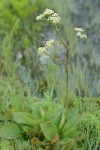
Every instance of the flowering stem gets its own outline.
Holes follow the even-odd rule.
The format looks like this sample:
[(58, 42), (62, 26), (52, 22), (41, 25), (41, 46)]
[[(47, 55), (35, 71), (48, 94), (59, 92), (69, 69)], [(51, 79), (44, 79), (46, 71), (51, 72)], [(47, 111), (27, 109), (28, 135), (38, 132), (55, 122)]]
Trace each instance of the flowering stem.
[(68, 105), (69, 101), (68, 88), (69, 74), (68, 65), (69, 67), (69, 50), (73, 45), (76, 41), (77, 40), (76, 36), (73, 41), (74, 42), (70, 42), (72, 43), (68, 46), (64, 43), (58, 29), (56, 25), (51, 22), (51, 23), (54, 28), (59, 39), (61, 44), (65, 47), (66, 51), (66, 63), (64, 63), (60, 62), (66, 66), (66, 97), (65, 106), (67, 113), (67, 118), (68, 116)]
[(68, 73), (69, 69), (68, 71), (69, 57), (69, 48), (71, 48), (67, 46), (63, 41), (57, 27), (55, 24), (52, 24), (52, 25), (55, 29), (61, 44), (65, 47), (66, 51), (66, 64), (65, 62), (66, 66), (66, 99), (65, 106), (67, 113), (67, 118), (68, 116), (68, 100), (69, 102), (68, 98), (69, 100), (68, 93), (68, 80), (69, 78)]
[(61, 43), (65, 48), (67, 51), (68, 47), (67, 46), (63, 41), (58, 30), (57, 26), (55, 24), (54, 27), (58, 36), (59, 39)]
[(68, 46), (64, 43), (59, 33), (56, 25), (55, 26), (56, 32), (58, 36), (60, 41), (65, 48), (66, 50), (66, 100), (65, 105), (67, 112), (67, 118), (68, 116), (68, 100), (69, 102), (68, 98), (69, 100), (68, 93), (68, 80), (69, 78), (68, 73), (69, 69), (68, 71), (69, 58), (69, 50)]
[[(76, 41), (76, 37), (71, 44), (70, 42), (70, 45), (67, 45), (63, 40), (60, 34), (56, 24), (59, 23), (61, 18), (60, 18), (58, 14), (56, 14), (53, 10), (47, 9), (46, 9), (43, 14), (41, 14), (35, 18), (37, 19), (35, 20), (45, 20), (50, 21), (51, 24), (54, 28), (55, 29), (61, 44), (65, 47), (66, 51), (66, 63), (62, 62), (58, 59), (60, 62), (66, 66), (66, 101), (65, 105), (67, 113), (67, 117), (68, 115), (68, 97), (69, 99), (68, 94), (68, 81), (69, 77), (68, 75), (69, 69), (68, 71), (69, 61), (69, 50)], [(75, 28), (75, 31), (78, 33), (76, 34), (77, 36), (78, 37), (82, 39), (83, 38), (87, 38), (87, 35), (85, 34), (83, 29), (81, 28)], [(42, 47), (40, 48), (40, 52), (45, 52), (48, 56), (53, 57), (51, 56), (47, 53), (46, 52), (46, 47)], [(49, 44), (49, 47), (51, 46), (53, 41), (51, 40)], [(48, 43), (45, 44), (47, 44), (46, 46), (48, 45)], [(55, 58), (52, 59), (55, 60)]]

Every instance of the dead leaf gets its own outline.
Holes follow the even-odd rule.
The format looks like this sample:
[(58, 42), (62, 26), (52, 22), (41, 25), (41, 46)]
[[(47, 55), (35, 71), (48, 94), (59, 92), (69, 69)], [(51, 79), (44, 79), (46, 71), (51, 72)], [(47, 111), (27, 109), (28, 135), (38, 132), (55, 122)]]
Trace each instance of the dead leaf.
[(59, 139), (59, 135), (57, 134), (56, 134), (51, 141), (51, 144), (55, 144)]
[(33, 137), (30, 142), (32, 142), (30, 143), (34, 145), (37, 141), (38, 141), (40, 140), (36, 137)]

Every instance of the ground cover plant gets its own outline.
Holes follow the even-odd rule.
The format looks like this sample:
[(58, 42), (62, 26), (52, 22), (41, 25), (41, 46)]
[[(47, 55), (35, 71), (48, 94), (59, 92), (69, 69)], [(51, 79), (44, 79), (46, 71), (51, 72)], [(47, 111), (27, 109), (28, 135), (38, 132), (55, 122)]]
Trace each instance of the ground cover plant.
[[(80, 75), (79, 73), (79, 67), (75, 68), (71, 62), (70, 57), (72, 53), (71, 49), (75, 47), (76, 43), (72, 42), (67, 44), (61, 34), (61, 28), (58, 29), (58, 23), (64, 18), (60, 18), (59, 15), (52, 10), (46, 9), (43, 14), (42, 14), (36, 18), (37, 13), (36, 10), (37, 8), (41, 14), (36, 2), (34, 0), (35, 7), (31, 7), (32, 3), (28, 3), (28, 1), (24, 1), (19, 11), (19, 2), (16, 1), (16, 5), (12, 4), (16, 9), (17, 13), (19, 14), (17, 20), (11, 29), (9, 34), (5, 37), (4, 29), (1, 40), (1, 43), (3, 38), (0, 66), (1, 66), (0, 81), (0, 149), (3, 150), (45, 150), (51, 150), (55, 149), (60, 150), (96, 150), (100, 148), (100, 98), (91, 96), (87, 97), (83, 96), (82, 98), (82, 90), (86, 91), (83, 95), (85, 95), (87, 91), (86, 85), (85, 87), (82, 81), (85, 81), (82, 75), (83, 71)], [(48, 21), (53, 27), (58, 36), (57, 40), (50, 40), (42, 43), (40, 37), (43, 37), (42, 32), (42, 28), (49, 26), (50, 27), (47, 23), (42, 21), (43, 20)], [(24, 14), (23, 11), (25, 11), (25, 3), (29, 4), (29, 10), (35, 12), (34, 22), (36, 22), (35, 28), (31, 26), (31, 29), (27, 24), (27, 18), (31, 12)], [(74, 33), (75, 37), (74, 41), (78, 41), (77, 37), (82, 38), (87, 38), (86, 34), (82, 28), (75, 28)], [(54, 53), (54, 51), (62, 51), (61, 43), (65, 49), (66, 59), (64, 60), (61, 59), (56, 55), (49, 50), (52, 49)], [(19, 34), (19, 29), (22, 25), (21, 22), (22, 17), (25, 24), (25, 32), (21, 35), (22, 38), (25, 37), (25, 39), (18, 40), (17, 38), (21, 36), (20, 35), (15, 35), (15, 33)], [(16, 38), (18, 42), (22, 42), (24, 47), (20, 47), (20, 52), (18, 47), (16, 47)], [(74, 92), (70, 82), (75, 82), (76, 91)], [(77, 75), (78, 80), (79, 75), (81, 78), (80, 83), (75, 79), (72, 78)], [(41, 0), (38, 0), (39, 8), (45, 7), (41, 4)], [(33, 35), (37, 32), (39, 34), (35, 37), (39, 40), (34, 40)], [(40, 64), (46, 59), (45, 65)], [(32, 52), (31, 49), (32, 43), (34, 47)], [(41, 70), (35, 69), (40, 66)], [(47, 59), (43, 54), (43, 53), (47, 55)], [(86, 41), (86, 39), (82, 39), (80, 40)], [(39, 49), (37, 48), (42, 45)], [(4, 6), (4, 0), (3, 3)]]

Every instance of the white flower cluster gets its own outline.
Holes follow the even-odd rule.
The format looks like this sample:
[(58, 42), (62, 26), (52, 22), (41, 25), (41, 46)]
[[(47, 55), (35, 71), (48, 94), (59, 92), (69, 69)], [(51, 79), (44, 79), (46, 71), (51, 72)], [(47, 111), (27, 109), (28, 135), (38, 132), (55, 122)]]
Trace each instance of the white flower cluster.
[(78, 37), (83, 38), (87, 38), (87, 35), (80, 32), (78, 32), (77, 35)]
[(45, 47), (50, 48), (48, 47), (52, 47), (55, 43), (56, 42), (52, 39), (50, 39), (50, 40), (46, 42)]
[(84, 34), (84, 30), (81, 28), (75, 28), (75, 32), (76, 30), (77, 34), (76, 33), (77, 37), (78, 37), (82, 39), (83, 38), (87, 38), (87, 36), (88, 35)]
[(75, 28), (75, 31), (79, 32), (83, 32), (85, 31), (81, 28)]
[(53, 16), (49, 16), (51, 17), (47, 19), (50, 20), (51, 20), (53, 24), (54, 23), (55, 24), (60, 23), (61, 18), (60, 18), (58, 14), (54, 13), (54, 14), (51, 15)]
[(58, 14), (57, 15), (54, 11), (50, 9), (46, 9), (43, 13), (44, 14), (40, 14), (40, 15), (36, 17), (36, 20), (43, 20), (41, 19), (49, 20), (54, 24), (55, 24), (59, 23), (61, 19)]
[(51, 15), (55, 12), (52, 10), (47, 8), (44, 12), (43, 15), (45, 16), (47, 15)]
[(38, 53), (39, 55), (47, 52), (47, 49), (44, 47), (39, 47), (38, 49)]
[(37, 19), (35, 20), (39, 20), (43, 19), (43, 15), (41, 14), (35, 18)]
[(49, 39), (51, 40), (47, 41), (45, 45), (43, 46), (45, 47), (40, 47), (38, 48), (38, 52), (39, 56), (41, 54), (47, 53), (47, 49), (51, 47), (55, 44), (55, 41), (53, 39)]

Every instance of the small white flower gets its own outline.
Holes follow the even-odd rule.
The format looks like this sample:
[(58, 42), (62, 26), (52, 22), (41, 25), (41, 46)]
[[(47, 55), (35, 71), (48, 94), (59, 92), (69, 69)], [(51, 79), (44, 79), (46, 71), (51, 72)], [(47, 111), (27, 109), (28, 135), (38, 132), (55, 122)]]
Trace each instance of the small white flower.
[(47, 52), (47, 49), (44, 47), (39, 47), (38, 49), (38, 53), (39, 55)]
[(53, 21), (51, 22), (55, 24), (59, 23), (61, 19), (58, 14), (54, 13), (52, 16), (51, 15), (49, 20)]
[(54, 11), (50, 9), (47, 8), (44, 12), (43, 14), (44, 16), (51, 15), (55, 12)]
[(51, 47), (55, 44), (57, 44), (57, 42), (56, 42), (52, 39), (51, 39), (45, 43), (44, 47), (40, 47), (39, 46), (38, 51), (39, 56), (41, 54), (45, 54), (46, 53), (47, 55), (47, 49)]
[(85, 31), (81, 28), (75, 28), (75, 31), (79, 32), (83, 32)]
[(47, 9), (42, 13), (44, 14), (40, 14), (40, 15), (36, 17), (36, 20), (40, 20), (44, 19), (45, 20), (49, 20), (54, 24), (55, 24), (59, 23), (61, 19), (58, 14), (56, 14), (53, 10), (49, 9)]
[(37, 19), (35, 20), (39, 20), (43, 19), (44, 16), (41, 14), (35, 18)]
[(78, 33), (76, 33), (77, 37), (78, 37), (82, 39), (83, 38), (87, 38), (87, 35), (85, 34), (83, 29), (81, 28), (77, 28), (73, 29)]
[(86, 38), (87, 40), (87, 35), (85, 34), (84, 33), (82, 38)]
[(77, 32), (77, 37), (82, 38), (87, 38), (86, 34), (80, 33), (82, 32)]
[(83, 36), (82, 35), (81, 32), (77, 32), (76, 36), (77, 35), (79, 37)]
[(52, 39), (50, 39), (50, 40), (46, 42), (45, 47), (50, 48), (48, 47), (52, 47), (55, 43), (56, 42)]

